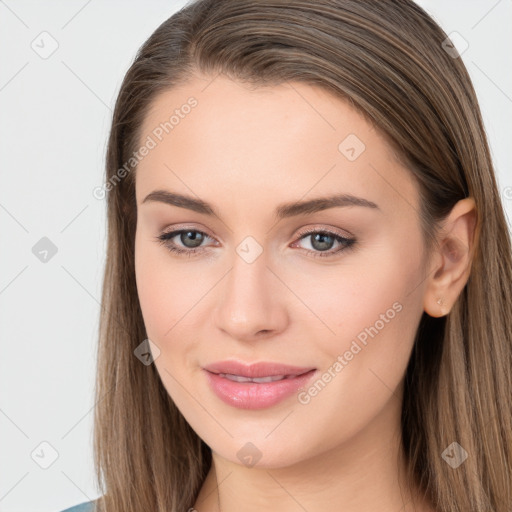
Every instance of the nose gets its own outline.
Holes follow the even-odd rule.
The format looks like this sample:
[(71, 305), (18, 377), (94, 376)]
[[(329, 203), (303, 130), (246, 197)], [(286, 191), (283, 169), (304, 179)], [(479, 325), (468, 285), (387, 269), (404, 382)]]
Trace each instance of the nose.
[(263, 252), (255, 261), (249, 263), (237, 254), (233, 257), (233, 265), (221, 285), (219, 297), (214, 316), (216, 326), (232, 338), (242, 341), (252, 341), (273, 336), (286, 329), (288, 321), (287, 302), (290, 298), (290, 293), (276, 275), (275, 271), (268, 266), (268, 261)]

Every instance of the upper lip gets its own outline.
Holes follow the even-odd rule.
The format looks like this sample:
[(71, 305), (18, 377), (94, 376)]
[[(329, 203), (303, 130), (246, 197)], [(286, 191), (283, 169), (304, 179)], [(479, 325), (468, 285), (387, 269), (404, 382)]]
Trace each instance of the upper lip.
[(270, 376), (280, 376), (278, 375), (289, 376), (300, 375), (315, 369), (312, 367), (302, 367), (294, 366), (273, 362), (260, 362), (248, 364), (232, 360), (226, 360), (213, 363), (203, 367), (207, 371), (218, 374), (220, 373), (241, 376), (251, 378), (256, 378)]

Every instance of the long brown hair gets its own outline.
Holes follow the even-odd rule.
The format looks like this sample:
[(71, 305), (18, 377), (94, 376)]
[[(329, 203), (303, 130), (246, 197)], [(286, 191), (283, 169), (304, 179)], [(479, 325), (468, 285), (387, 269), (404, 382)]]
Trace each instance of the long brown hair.
[[(143, 365), (134, 355), (134, 350), (147, 338), (135, 285), (134, 246), (137, 212), (135, 197), (135, 165), (125, 166), (140, 145), (140, 127), (156, 95), (186, 81), (197, 71), (212, 77), (220, 73), (255, 86), (277, 85), (290, 80), (320, 86), (346, 100), (378, 129), (418, 182), (421, 200), (421, 224), (429, 251), (433, 246), (439, 224), (459, 199), (473, 197), (478, 209), (476, 241), (470, 278), (448, 316), (437, 319), (423, 314), (406, 374), (402, 418), (402, 447), (409, 476), (440, 512), (509, 512), (512, 501), (512, 346), (512, 256), (511, 243), (476, 94), (461, 58), (445, 50), (446, 34), (424, 10), (410, 0), (201, 0), (191, 3), (162, 23), (141, 47), (122, 84), (115, 107), (108, 146), (106, 166), (108, 213), (108, 242), (100, 323), (94, 431), (94, 448), (97, 479), (104, 496), (96, 503), (104, 512), (184, 511), (192, 507), (211, 464), (211, 450), (194, 432), (169, 397), (154, 365)], [(470, 456), (455, 470), (442, 459), (442, 452), (456, 440)]]

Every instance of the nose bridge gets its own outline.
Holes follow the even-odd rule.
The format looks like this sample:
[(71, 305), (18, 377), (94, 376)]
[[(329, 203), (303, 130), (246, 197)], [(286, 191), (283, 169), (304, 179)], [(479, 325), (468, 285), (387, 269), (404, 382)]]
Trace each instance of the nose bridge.
[(223, 284), (223, 290), (216, 308), (217, 312), (216, 316), (218, 327), (228, 332), (233, 336), (241, 339), (255, 335), (262, 330), (269, 331), (282, 328), (281, 323), (285, 317), (284, 306), (280, 299), (281, 296), (274, 281), (278, 281), (268, 267), (269, 259), (262, 246), (253, 237), (246, 237), (235, 249), (232, 259), (231, 269)]
[(260, 308), (267, 307), (270, 298), (269, 293), (268, 275), (270, 272), (267, 267), (267, 257), (262, 248), (258, 250), (253, 242), (249, 241), (244, 241), (236, 249), (236, 253), (233, 257), (232, 264), (232, 269), (226, 283), (227, 288), (225, 297), (227, 302), (232, 310), (245, 313), (252, 311), (256, 312), (256, 308)]

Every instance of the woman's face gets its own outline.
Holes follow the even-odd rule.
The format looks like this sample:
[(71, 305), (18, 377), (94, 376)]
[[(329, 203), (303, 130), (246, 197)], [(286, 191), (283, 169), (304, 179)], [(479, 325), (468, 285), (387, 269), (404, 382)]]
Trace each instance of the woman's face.
[[(166, 389), (189, 424), (214, 452), (234, 463), (264, 467), (284, 467), (334, 449), (354, 449), (357, 438), (381, 444), (398, 426), (403, 379), (422, 312), (425, 289), (424, 250), (418, 217), (419, 197), (409, 171), (397, 164), (381, 135), (346, 103), (319, 88), (301, 83), (254, 89), (220, 76), (214, 79), (201, 77), (157, 97), (142, 127), (136, 183), (138, 213), (135, 252), (137, 288), (148, 337), (154, 345), (155, 365)], [(301, 370), (262, 368), (259, 374), (222, 365), (215, 370), (238, 375), (288, 376), (279, 382), (234, 382), (235, 377), (215, 376), (203, 368), (225, 360), (248, 364), (263, 362), (290, 365)], [(330, 204), (320, 199), (346, 195)], [(184, 230), (161, 241), (158, 236)]]

